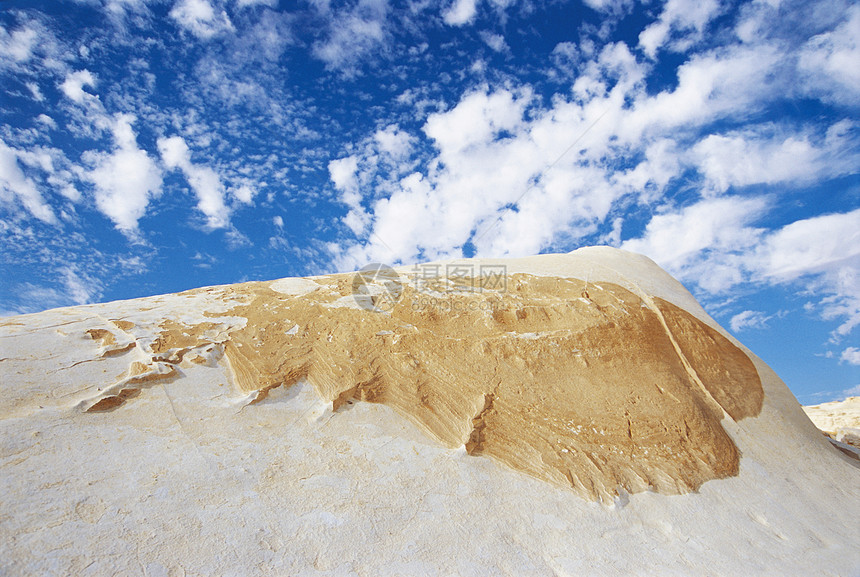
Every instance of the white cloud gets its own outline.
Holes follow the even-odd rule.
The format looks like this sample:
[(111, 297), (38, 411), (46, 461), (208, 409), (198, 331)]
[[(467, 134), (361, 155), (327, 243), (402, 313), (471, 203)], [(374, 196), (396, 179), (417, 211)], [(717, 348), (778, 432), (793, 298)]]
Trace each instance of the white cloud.
[(763, 329), (767, 327), (767, 322), (774, 317), (766, 315), (760, 311), (745, 310), (733, 316), (730, 321), (730, 326), (733, 332), (739, 332), (748, 329)]
[(284, 224), (283, 218), (279, 215), (277, 215), (273, 217), (273, 223), (276, 227), (281, 228), (283, 228)]
[(351, 192), (355, 191), (358, 185), (357, 177), (356, 173), (358, 168), (358, 160), (356, 156), (351, 156), (331, 161), (328, 166), (331, 179), (337, 189), (346, 192)]
[(90, 153), (85, 156), (95, 167), (86, 173), (84, 177), (95, 185), (95, 197), (97, 208), (115, 223), (116, 228), (131, 237), (137, 236), (138, 222), (145, 214), (149, 201), (161, 195), (162, 179), (161, 171), (151, 157), (137, 146), (136, 137), (131, 126), (136, 117), (129, 115), (118, 115), (114, 117), (112, 129), (115, 147), (112, 153)]
[(359, 180), (358, 157), (353, 155), (331, 161), (328, 166), (330, 177), (335, 187), (340, 193), (340, 201), (349, 207), (349, 211), (343, 221), (356, 236), (364, 233), (370, 223), (370, 216), (365, 210), (362, 205), (363, 198), (359, 189), (360, 184)]
[(860, 208), (851, 212), (825, 215), (802, 220), (790, 224), (770, 234), (760, 246), (748, 256), (745, 264), (752, 272), (754, 279), (763, 279), (769, 282), (778, 283), (806, 280), (812, 290), (823, 295), (818, 304), (823, 318), (830, 320), (841, 319), (841, 323), (831, 335), (835, 343), (852, 332), (855, 327), (860, 326)]
[(328, 68), (341, 71), (348, 76), (356, 73), (356, 64), (370, 54), (383, 47), (387, 38), (386, 19), (388, 8), (387, 0), (363, 0), (351, 9), (340, 10), (329, 17), (326, 38), (313, 46), (313, 52), (316, 57), (325, 62)]
[[(434, 148), (411, 146), (409, 171), (385, 162), (383, 152), (397, 132), (376, 133), (364, 144), (350, 147), (347, 156), (329, 164), (330, 177), (348, 211), (342, 221), (357, 238), (334, 250), (338, 267), (357, 267), (372, 261), (405, 262), (475, 253), (480, 256), (530, 254), (602, 239), (651, 256), (672, 273), (706, 293), (721, 294), (743, 283), (776, 284), (796, 282), (816, 294), (820, 315), (844, 321), (835, 336), (847, 334), (860, 316), (850, 281), (857, 278), (856, 258), (850, 249), (835, 250), (831, 241), (822, 241), (815, 266), (802, 255), (792, 260), (798, 270), (780, 270), (778, 264), (794, 247), (793, 230), (817, 229), (818, 224), (803, 221), (769, 231), (768, 211), (780, 201), (783, 189), (857, 173), (860, 162), (855, 121), (837, 121), (828, 129), (784, 123), (748, 124), (748, 118), (761, 119), (761, 113), (796, 90), (797, 49), (761, 34), (746, 44), (729, 44), (690, 56), (678, 70), (677, 84), (656, 94), (645, 84), (652, 65), (633, 54), (624, 42), (595, 46), (583, 41), (567, 63), (575, 75), (570, 94), (556, 94), (547, 106), (533, 96), (529, 86), (483, 87), (466, 93), (450, 108), (430, 114), (423, 126), (425, 141)], [(687, 0), (666, 3), (661, 19), (667, 26), (665, 36), (650, 45), (655, 55), (660, 49), (682, 50), (701, 36), (721, 10), (717, 2), (706, 2), (689, 13)], [(621, 242), (638, 220), (623, 215), (656, 212), (639, 237)], [(860, 246), (846, 222), (831, 220), (841, 242)], [(734, 320), (739, 329), (766, 322), (767, 318), (749, 313)], [(744, 196), (754, 184), (771, 187), (753, 197)], [(598, 3), (600, 9), (622, 11), (623, 3)], [(665, 193), (674, 182), (678, 200), (666, 200)], [(417, 102), (415, 91), (410, 91), (401, 102)]]
[(743, 280), (739, 266), (739, 258), (758, 244), (763, 231), (751, 225), (763, 215), (768, 207), (766, 200), (761, 198), (743, 198), (727, 197), (704, 200), (675, 212), (668, 212), (654, 216), (648, 224), (642, 237), (625, 241), (620, 248), (647, 255), (675, 276), (683, 280), (693, 280), (710, 292), (719, 292), (727, 290)]
[(493, 51), (501, 53), (507, 51), (508, 47), (503, 36), (499, 34), (495, 34), (484, 31), (480, 33), (481, 38)]
[(86, 275), (80, 273), (76, 267), (70, 265), (61, 268), (60, 272), (67, 297), (75, 304), (79, 305), (91, 303), (101, 296), (101, 283), (94, 279)]
[(824, 215), (794, 222), (768, 235), (752, 257), (753, 268), (761, 274), (782, 281), (793, 280), (803, 275), (819, 273), (839, 267), (844, 264), (860, 264), (860, 208), (849, 213)]
[(208, 0), (178, 0), (169, 14), (181, 27), (187, 30), (200, 39), (208, 39), (224, 32), (234, 31), (233, 25), (226, 12), (222, 10), (218, 11)]
[(411, 156), (414, 138), (406, 132), (401, 130), (396, 124), (378, 130), (374, 135), (374, 139), (377, 147), (380, 152), (388, 156), (395, 161), (402, 161)]
[(477, 13), (477, 0), (455, 0), (452, 4), (443, 14), (443, 20), (448, 24), (454, 26), (461, 26), (469, 23), (474, 20)]
[[(454, 108), (428, 116), (423, 130), (438, 151), (423, 175), (403, 182), (406, 172), (376, 182), (362, 165), (375, 165), (365, 153), (357, 156), (356, 195), (364, 183), (374, 182), (373, 191), (384, 190), (387, 196), (358, 211), (362, 198), (349, 196), (343, 199), (350, 208), (347, 222), (355, 234), (371, 230), (366, 246), (343, 250), (341, 255), (367, 260), (434, 258), (459, 253), (470, 241), (479, 254), (498, 256), (539, 252), (556, 243), (572, 242), (595, 232), (621, 197), (634, 193), (642, 203), (658, 201), (668, 183), (688, 167), (677, 140), (694, 127), (733, 112), (738, 103), (751, 101), (764, 89), (745, 78), (767, 67), (768, 59), (753, 51), (728, 51), (689, 62), (676, 90), (648, 97), (641, 88), (645, 70), (622, 42), (605, 46), (585, 68), (574, 86), (574, 100), (555, 99), (552, 108), (530, 110), (533, 100), (529, 89), (476, 90), (463, 96)], [(413, 220), (405, 211), (423, 215), (408, 247), (394, 239), (397, 222)], [(711, 271), (711, 287), (735, 282), (727, 264)], [(643, 151), (643, 159), (634, 168), (617, 171), (612, 165)], [(347, 173), (331, 172), (337, 188), (343, 189)], [(342, 266), (360, 266), (365, 263), (347, 259)], [(658, 241), (677, 250), (676, 242)]]
[(0, 139), (0, 200), (5, 204), (13, 203), (15, 198), (36, 218), (44, 222), (52, 224), (57, 222), (56, 216), (51, 208), (44, 200), (34, 181), (23, 173), (18, 163), (19, 154)]
[(663, 10), (657, 21), (647, 27), (639, 36), (640, 46), (649, 57), (654, 58), (658, 50), (667, 44), (672, 33), (687, 33), (669, 46), (676, 51), (685, 50), (703, 31), (705, 27), (720, 11), (720, 4), (715, 0), (668, 0), (664, 6)]
[(853, 173), (860, 164), (860, 154), (846, 134), (855, 128), (850, 121), (845, 120), (833, 125), (822, 139), (814, 139), (806, 134), (769, 134), (772, 130), (752, 128), (744, 131), (723, 135), (712, 134), (704, 138), (693, 147), (690, 160), (699, 167), (709, 189), (724, 193), (729, 187), (762, 184), (790, 183), (794, 186), (824, 178), (831, 178)]
[(467, 95), (452, 109), (446, 112), (430, 115), (424, 127), (424, 132), (434, 141), (441, 151), (444, 159), (449, 160), (470, 146), (489, 144), (501, 131), (513, 131), (523, 122), (523, 112), (531, 97), (530, 93), (516, 94), (505, 89), (490, 93), (485, 89)]
[[(848, 347), (842, 351), (839, 361), (854, 365), (860, 365), (860, 349), (853, 347)], [(853, 392), (856, 394), (860, 394), (860, 385), (857, 386)]]
[(88, 70), (84, 69), (79, 71), (68, 73), (60, 87), (64, 94), (73, 101), (82, 105), (85, 101), (92, 99), (97, 99), (98, 97), (84, 91), (82, 87), (87, 86), (93, 88), (97, 85), (94, 75)]
[(20, 64), (26, 62), (32, 57), (34, 49), (38, 40), (38, 35), (36, 31), (28, 27), (20, 28), (9, 33), (4, 27), (0, 26), (0, 63), (7, 58), (12, 62)]
[(261, 5), (275, 8), (278, 4), (278, 0), (236, 0), (237, 6), (241, 8), (246, 7)]
[(36, 121), (51, 129), (56, 129), (57, 125), (55, 121), (49, 116), (45, 114), (41, 114), (36, 117)]
[(26, 85), (28, 89), (32, 93), (33, 99), (39, 102), (45, 102), (45, 97), (40, 88), (35, 82), (27, 82)]
[(712, 294), (723, 293), (742, 283), (780, 284), (802, 282), (812, 294), (818, 294), (818, 301), (809, 306), (820, 309), (821, 318), (842, 321), (832, 334), (834, 342), (848, 335), (860, 322), (860, 209), (846, 213), (825, 215), (797, 221), (772, 231), (752, 226), (764, 215), (768, 205), (763, 199), (723, 197), (704, 200), (680, 211), (656, 215), (648, 224), (642, 237), (622, 242), (622, 248), (645, 254), (680, 279), (694, 284)]
[(240, 203), (248, 205), (253, 204), (253, 199), (256, 193), (256, 191), (246, 184), (232, 190), (233, 195)]
[(827, 100), (856, 105), (860, 96), (860, 20), (860, 6), (854, 5), (847, 11), (845, 20), (833, 30), (816, 36), (809, 40), (800, 52), (799, 69), (804, 80), (802, 86), (811, 93), (820, 95)]
[[(107, 14), (115, 19), (114, 22), (120, 22), (130, 14), (141, 14), (146, 12), (147, 8), (146, 4), (148, 0), (104, 0), (104, 9)], [(87, 50), (85, 46), (81, 46), (82, 50), (82, 56), (86, 57), (85, 51)]]
[(181, 170), (198, 199), (197, 207), (207, 218), (206, 226), (211, 229), (225, 228), (229, 226), (230, 212), (224, 201), (224, 187), (218, 174), (210, 167), (198, 165), (191, 162), (190, 151), (184, 139), (180, 135), (168, 138), (160, 138), (157, 143), (163, 162), (168, 168)]
[(782, 87), (780, 77), (773, 74), (785, 56), (774, 47), (764, 45), (751, 47), (744, 46), (725, 49), (693, 56), (678, 69), (678, 85), (674, 90), (661, 92), (653, 96), (637, 99), (631, 112), (627, 115), (623, 126), (619, 127), (619, 135), (629, 142), (637, 141), (649, 133), (665, 132), (680, 129), (688, 131), (695, 129), (726, 115), (735, 116), (740, 110), (748, 114), (760, 107), (769, 99), (777, 97)]
[(591, 8), (597, 11), (612, 14), (620, 14), (626, 11), (633, 3), (629, 0), (584, 0), (584, 3)]

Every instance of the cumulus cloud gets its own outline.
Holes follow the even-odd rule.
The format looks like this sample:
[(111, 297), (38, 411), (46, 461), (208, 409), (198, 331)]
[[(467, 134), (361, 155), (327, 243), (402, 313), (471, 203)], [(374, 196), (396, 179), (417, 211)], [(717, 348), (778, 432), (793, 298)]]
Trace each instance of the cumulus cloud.
[(232, 194), (240, 203), (248, 205), (253, 204), (253, 200), (256, 193), (256, 191), (248, 185), (242, 185), (232, 190)]
[(27, 26), (9, 32), (6, 28), (0, 25), (0, 63), (7, 59), (11, 62), (19, 64), (28, 61), (31, 57), (38, 40), (38, 33), (33, 29)]
[[(180, 170), (183, 174), (198, 198), (197, 208), (206, 216), (206, 227), (212, 229), (224, 228), (229, 226), (230, 212), (224, 201), (224, 187), (220, 177), (212, 168), (192, 163), (190, 151), (184, 139), (180, 136), (175, 136), (168, 138), (159, 138), (158, 147), (162, 160), (167, 168)], [(249, 191), (246, 195), (251, 199)]]
[(691, 159), (703, 175), (708, 189), (718, 192), (724, 192), (731, 187), (765, 184), (789, 183), (794, 186), (825, 178), (832, 178), (855, 172), (860, 162), (860, 152), (847, 133), (858, 131), (853, 122), (844, 119), (829, 128), (823, 138), (816, 138), (804, 133), (785, 135), (773, 132), (772, 127), (753, 128), (727, 134), (711, 134), (699, 141), (692, 149)]
[(848, 104), (856, 104), (860, 95), (860, 68), (857, 64), (860, 60), (860, 6), (855, 4), (847, 10), (845, 20), (833, 30), (815, 36), (806, 43), (800, 52), (799, 67), (806, 89), (828, 100)]
[(694, 280), (703, 288), (712, 292), (720, 292), (728, 290), (744, 279), (739, 268), (740, 258), (760, 242), (763, 231), (752, 225), (769, 209), (765, 198), (747, 198), (725, 197), (705, 200), (679, 210), (656, 215), (648, 222), (643, 236), (623, 242), (621, 248), (647, 255), (678, 278), (685, 280)]
[[(370, 202), (350, 196), (343, 199), (350, 207), (349, 224), (352, 231), (370, 230), (365, 247), (348, 247), (342, 266), (362, 266), (360, 260), (398, 259), (403, 261), (462, 254), (468, 245), (480, 255), (508, 255), (540, 252), (554, 243), (568, 243), (596, 232), (619, 199), (632, 194), (644, 203), (657, 200), (668, 183), (700, 158), (677, 152), (695, 142), (695, 129), (753, 102), (768, 90), (752, 80), (779, 56), (771, 50), (742, 49), (722, 51), (692, 59), (681, 68), (676, 89), (649, 96), (642, 87), (646, 69), (622, 42), (605, 46), (576, 79), (571, 99), (556, 98), (549, 109), (536, 108), (529, 88), (490, 90), (486, 87), (465, 94), (453, 108), (429, 116), (422, 131), (438, 151), (425, 172), (384, 177), (373, 189), (386, 191), (390, 196)], [(397, 222), (411, 222), (413, 213), (422, 216), (408, 246), (392, 239)], [(332, 171), (332, 177), (345, 182), (346, 172)], [(367, 164), (367, 157), (359, 153), (354, 163)], [(726, 216), (747, 218), (735, 210)], [(642, 159), (628, 169), (631, 158)], [(677, 248), (677, 243), (658, 241)], [(365, 174), (363, 182), (374, 180)]]
[(637, 98), (630, 113), (626, 116), (624, 126), (619, 127), (619, 135), (631, 142), (653, 133), (675, 130), (688, 131), (699, 128), (726, 116), (736, 117), (739, 111), (750, 114), (763, 107), (766, 103), (779, 96), (788, 80), (775, 74), (784, 55), (775, 48), (767, 45), (757, 46), (734, 46), (693, 56), (678, 69), (678, 84), (673, 90), (661, 92), (651, 96)]
[[(840, 361), (843, 362), (854, 365), (860, 365), (860, 349), (853, 347), (848, 347), (842, 351), (840, 355)], [(860, 386), (858, 386), (854, 392), (860, 395)]]
[(358, 160), (356, 156), (350, 156), (331, 161), (328, 166), (331, 179), (335, 187), (339, 190), (352, 192), (356, 191), (358, 183), (357, 178)]
[(138, 222), (145, 214), (150, 201), (160, 196), (162, 185), (162, 174), (154, 160), (143, 150), (138, 147), (132, 125), (136, 118), (131, 115), (121, 114), (114, 116), (112, 130), (114, 142), (114, 150), (109, 153), (91, 152), (84, 157), (95, 167), (85, 173), (85, 178), (95, 185), (95, 199), (97, 208), (110, 219), (120, 231), (131, 237), (138, 235)]
[(508, 90), (499, 90), (491, 93), (485, 88), (462, 97), (459, 103), (449, 111), (430, 115), (424, 127), (424, 132), (434, 141), (445, 161), (454, 160), (454, 156), (470, 147), (490, 145), (502, 131), (513, 131), (523, 122), (523, 110), (529, 104), (530, 93), (517, 94)]
[(392, 180), (395, 175), (404, 176), (414, 164), (410, 159), (415, 139), (395, 124), (378, 130), (362, 143), (360, 153), (331, 161), (328, 166), (330, 178), (340, 194), (339, 200), (349, 207), (349, 212), (343, 220), (344, 224), (357, 236), (362, 235), (368, 228), (372, 218), (364, 205), (374, 199), (372, 193), (368, 199), (368, 192), (373, 188), (377, 196), (386, 192), (391, 192), (393, 183), (377, 179), (377, 173), (384, 170)]
[(755, 269), (767, 276), (780, 280), (792, 280), (804, 274), (820, 272), (838, 267), (844, 264), (857, 263), (860, 258), (860, 209), (849, 212), (825, 215), (797, 221), (787, 225), (769, 234), (751, 258)]
[(82, 104), (88, 100), (98, 98), (82, 89), (86, 86), (93, 88), (97, 85), (94, 75), (88, 70), (84, 69), (79, 71), (68, 73), (60, 87), (63, 93), (70, 99), (78, 104)]
[(477, 13), (477, 0), (455, 0), (452, 4), (443, 14), (443, 20), (448, 24), (454, 26), (461, 26), (469, 23), (473, 21)]
[(493, 51), (501, 53), (506, 52), (509, 48), (503, 36), (499, 34), (495, 34), (484, 31), (480, 33), (481, 38)]
[(403, 161), (411, 156), (414, 138), (406, 132), (401, 130), (399, 126), (395, 124), (379, 130), (373, 136), (379, 152), (396, 162)]
[(178, 0), (169, 14), (181, 27), (201, 39), (208, 39), (225, 32), (230, 32), (235, 30), (226, 12), (217, 8), (208, 0)]
[(825, 319), (844, 319), (833, 333), (833, 340), (837, 341), (846, 336), (860, 323), (860, 209), (845, 213), (830, 214), (797, 221), (771, 233), (747, 258), (746, 266), (751, 270), (754, 277), (772, 282), (783, 283), (810, 277), (815, 279), (812, 289), (824, 295), (818, 304)]
[(631, 0), (584, 0), (584, 3), (591, 8), (597, 11), (610, 14), (621, 14), (627, 11), (633, 3)]
[(668, 0), (664, 6), (658, 20), (647, 27), (639, 36), (639, 45), (649, 57), (654, 58), (658, 50), (666, 45), (673, 33), (682, 36), (669, 45), (674, 50), (685, 50), (703, 31), (705, 27), (720, 11), (720, 4), (715, 0)]

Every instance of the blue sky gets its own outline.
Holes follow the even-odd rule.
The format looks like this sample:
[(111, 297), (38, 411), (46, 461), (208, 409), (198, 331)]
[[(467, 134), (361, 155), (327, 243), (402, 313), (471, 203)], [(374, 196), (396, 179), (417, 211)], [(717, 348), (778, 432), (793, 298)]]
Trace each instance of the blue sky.
[(714, 317), (775, 368), (803, 403), (814, 403), (860, 392), (860, 3), (847, 2), (673, 0), (638, 3), (626, 0), (549, 1), (475, 0), (391, 2), (387, 0), (4, 0), (0, 13), (0, 315), (171, 292), (199, 286), (353, 270), (370, 262), (407, 263), (458, 256), (523, 256), (603, 243), (647, 254), (683, 282)]

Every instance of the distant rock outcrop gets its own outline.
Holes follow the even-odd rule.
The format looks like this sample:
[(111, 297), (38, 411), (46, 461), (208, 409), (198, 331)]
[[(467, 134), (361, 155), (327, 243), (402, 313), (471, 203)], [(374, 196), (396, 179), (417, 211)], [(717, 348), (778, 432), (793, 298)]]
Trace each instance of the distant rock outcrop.
[(854, 396), (843, 400), (802, 407), (805, 412), (816, 426), (824, 432), (835, 444), (839, 448), (852, 457), (860, 459), (860, 397)]

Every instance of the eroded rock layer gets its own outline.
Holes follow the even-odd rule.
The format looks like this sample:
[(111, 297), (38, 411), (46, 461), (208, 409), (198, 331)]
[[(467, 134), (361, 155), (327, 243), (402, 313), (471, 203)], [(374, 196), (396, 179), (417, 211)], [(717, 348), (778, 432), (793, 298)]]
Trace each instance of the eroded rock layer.
[[(694, 490), (707, 480), (738, 474), (739, 451), (721, 425), (722, 418), (741, 419), (759, 414), (763, 399), (762, 385), (750, 358), (717, 331), (669, 302), (636, 294), (617, 285), (563, 278), (514, 274), (503, 291), (480, 286), (479, 279), (468, 284), (476, 290), (445, 292), (452, 282), (440, 278), (433, 293), (406, 284), (386, 313), (354, 306), (352, 274), (309, 279), (299, 296), (277, 292), (275, 283), (249, 283), (216, 289), (224, 300), (239, 303), (226, 313), (209, 313), (210, 322), (189, 326), (167, 319), (144, 347), (152, 359), (149, 367), (136, 363), (116, 385), (85, 407), (91, 411), (113, 410), (132, 400), (148, 381), (177, 377), (175, 367), (184, 362), (207, 362), (213, 352), (225, 354), (236, 387), (262, 401), (272, 388), (288, 387), (305, 377), (335, 410), (354, 400), (388, 404), (450, 448), (464, 446), (468, 454), (485, 455), (546, 481), (565, 485), (590, 498), (610, 498), (620, 491), (637, 492), (651, 488), (667, 494)], [(108, 354), (136, 346), (124, 331), (132, 327), (117, 325), (118, 333), (91, 332)]]

